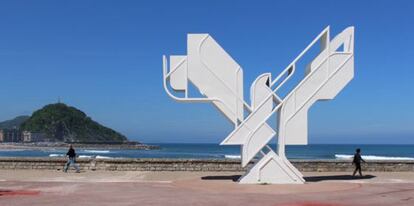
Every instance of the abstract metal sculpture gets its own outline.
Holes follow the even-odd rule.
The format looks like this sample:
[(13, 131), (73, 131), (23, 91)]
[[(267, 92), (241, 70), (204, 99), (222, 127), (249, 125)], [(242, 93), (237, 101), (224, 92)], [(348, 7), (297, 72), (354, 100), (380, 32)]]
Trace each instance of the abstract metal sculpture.
[[(163, 56), (163, 64), (164, 86), (165, 90), (170, 97), (180, 102), (210, 102), (230, 121), (235, 125), (235, 129), (222, 141), (221, 145), (241, 145), (241, 164), (245, 168), (251, 161), (255, 162), (245, 175), (240, 178), (239, 183), (268, 183), (272, 184), (285, 183), (304, 183), (303, 175), (290, 163), (285, 154), (285, 145), (306, 145), (308, 141), (307, 126), (307, 114), (309, 109), (316, 101), (333, 99), (347, 84), (354, 77), (354, 28), (350, 26), (331, 40), (329, 27), (327, 27), (298, 55), (293, 62), (273, 80), (270, 73), (261, 74), (252, 84), (250, 90), (251, 105), (245, 102), (243, 94), (243, 72), (241, 68), (209, 34), (189, 34), (187, 40), (187, 56), (170, 56), (169, 66), (166, 56)], [(305, 67), (305, 74), (299, 82), (285, 97), (281, 98), (276, 92), (295, 74), (297, 63), (317, 42), (320, 42), (320, 53)], [(188, 85), (190, 81), (204, 97), (200, 98), (189, 98)], [(277, 153), (267, 144), (277, 135)], [(183, 97), (174, 96), (170, 91), (167, 84), (168, 80), (172, 89), (177, 92), (184, 92)], [(268, 121), (272, 115), (277, 117), (275, 129), (270, 126)]]

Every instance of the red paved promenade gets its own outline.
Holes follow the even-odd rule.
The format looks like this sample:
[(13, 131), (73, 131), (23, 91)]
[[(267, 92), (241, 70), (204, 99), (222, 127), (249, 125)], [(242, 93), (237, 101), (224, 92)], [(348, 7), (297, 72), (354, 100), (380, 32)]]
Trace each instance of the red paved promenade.
[(239, 174), (231, 173), (181, 172), (84, 172), (79, 174), (73, 173), (65, 174), (58, 171), (11, 170), (0, 170), (0, 206), (29, 205), (97, 205), (101, 206), (106, 205), (259, 205), (306, 206), (373, 205), (377, 206), (384, 205), (414, 205), (414, 173), (372, 173), (364, 179), (353, 179), (343, 173), (304, 173), (309, 183), (302, 185), (240, 185), (233, 181)]

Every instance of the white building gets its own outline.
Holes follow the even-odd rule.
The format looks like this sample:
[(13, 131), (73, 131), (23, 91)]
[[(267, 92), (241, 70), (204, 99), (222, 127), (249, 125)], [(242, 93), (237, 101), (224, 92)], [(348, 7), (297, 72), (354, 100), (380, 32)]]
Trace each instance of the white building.
[(22, 134), (23, 138), (23, 142), (41, 142), (46, 140), (45, 135), (43, 133), (37, 132), (23, 131)]

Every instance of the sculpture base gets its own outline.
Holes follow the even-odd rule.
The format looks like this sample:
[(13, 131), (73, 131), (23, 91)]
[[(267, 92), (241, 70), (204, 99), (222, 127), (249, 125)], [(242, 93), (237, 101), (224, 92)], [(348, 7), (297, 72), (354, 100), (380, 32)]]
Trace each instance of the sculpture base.
[(302, 175), (287, 159), (279, 157), (274, 151), (270, 151), (258, 162), (244, 175), (239, 179), (239, 183), (244, 184), (301, 184), (306, 183)]

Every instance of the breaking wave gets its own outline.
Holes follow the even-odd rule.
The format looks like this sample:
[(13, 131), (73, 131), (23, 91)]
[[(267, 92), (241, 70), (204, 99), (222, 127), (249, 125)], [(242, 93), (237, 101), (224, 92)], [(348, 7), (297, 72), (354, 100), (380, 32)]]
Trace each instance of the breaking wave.
[(224, 155), (226, 159), (241, 159), (241, 155)]
[(110, 153), (110, 151), (108, 150), (83, 150), (84, 152), (89, 153), (99, 153), (97, 154), (106, 153)]
[(98, 155), (94, 158), (99, 159), (112, 159), (112, 157), (102, 156)]
[(93, 156), (89, 155), (79, 155), (78, 158), (93, 158)]
[[(414, 160), (414, 158), (412, 157), (390, 157), (384, 156), (366, 155), (362, 155), (362, 158), (365, 160)], [(351, 160), (353, 159), (353, 155), (337, 154), (335, 154), (335, 158), (338, 159), (347, 159)]]
[(63, 157), (66, 155), (60, 154), (49, 154), (49, 157)]
[[(98, 155), (94, 156), (96, 155), (79, 155), (78, 158), (89, 158), (104, 159), (110, 159), (113, 157), (110, 157)], [(65, 157), (65, 155), (63, 154), (49, 154), (49, 157)]]
[[(64, 157), (67, 155), (61, 154), (49, 154), (49, 157)], [(94, 156), (86, 155), (79, 155), (78, 158), (91, 158)]]

